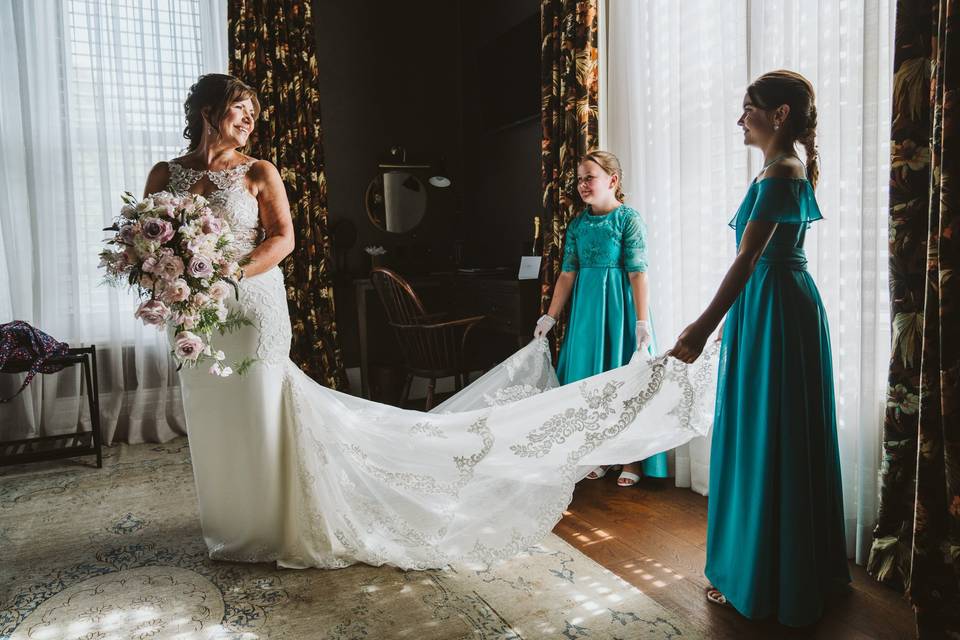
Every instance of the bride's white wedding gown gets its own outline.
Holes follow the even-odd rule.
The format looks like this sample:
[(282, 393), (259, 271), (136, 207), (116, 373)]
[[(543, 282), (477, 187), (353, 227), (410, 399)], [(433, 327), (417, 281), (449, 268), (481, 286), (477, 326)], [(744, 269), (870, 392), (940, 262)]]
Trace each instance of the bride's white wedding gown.
[[(430, 413), (411, 411), (371, 402), (322, 387), (299, 370), (288, 357), (291, 333), (282, 273), (275, 268), (240, 282), (240, 300), (233, 302), (254, 324), (220, 338), (217, 346), (236, 359), (249, 355), (260, 359), (245, 375), (219, 379), (200, 368), (181, 371), (183, 397), (204, 536), (212, 558), (247, 561), (274, 561), (285, 567), (342, 567), (358, 562), (418, 569), (437, 568), (456, 562), (487, 564), (515, 555), (550, 532), (571, 500), (574, 484), (597, 465), (647, 458), (706, 433), (712, 420), (716, 374), (716, 347), (690, 367), (667, 357), (642, 361), (563, 387), (558, 387), (545, 340), (536, 340)], [(252, 251), (260, 235), (257, 202), (243, 187), (248, 165), (221, 172), (198, 172), (171, 162), (169, 191), (186, 192), (205, 174), (218, 189), (208, 196), (213, 209), (227, 219), (246, 252)]]

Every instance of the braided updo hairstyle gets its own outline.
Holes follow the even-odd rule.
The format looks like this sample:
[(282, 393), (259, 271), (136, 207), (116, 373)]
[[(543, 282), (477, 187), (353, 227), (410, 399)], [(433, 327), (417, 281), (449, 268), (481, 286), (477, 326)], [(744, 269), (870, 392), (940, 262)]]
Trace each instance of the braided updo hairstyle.
[(783, 124), (792, 141), (800, 144), (804, 147), (806, 158), (806, 175), (812, 186), (816, 187), (819, 177), (819, 156), (816, 141), (817, 113), (815, 102), (815, 94), (812, 84), (800, 74), (789, 70), (778, 70), (763, 74), (747, 87), (747, 93), (752, 103), (760, 109), (771, 110), (785, 104), (789, 106), (789, 113)]
[(199, 77), (196, 83), (191, 86), (184, 107), (186, 123), (183, 135), (189, 142), (188, 149), (193, 152), (200, 143), (205, 122), (205, 114), (210, 126), (218, 131), (219, 124), (232, 104), (249, 98), (254, 105), (254, 120), (259, 116), (260, 108), (256, 93), (253, 89), (235, 77), (224, 74), (207, 74)]
[(581, 162), (590, 160), (602, 168), (605, 173), (611, 176), (617, 176), (618, 179), (615, 194), (616, 199), (621, 203), (625, 203), (625, 195), (622, 190), (623, 173), (619, 159), (611, 152), (599, 150), (595, 150), (588, 153), (582, 158)]

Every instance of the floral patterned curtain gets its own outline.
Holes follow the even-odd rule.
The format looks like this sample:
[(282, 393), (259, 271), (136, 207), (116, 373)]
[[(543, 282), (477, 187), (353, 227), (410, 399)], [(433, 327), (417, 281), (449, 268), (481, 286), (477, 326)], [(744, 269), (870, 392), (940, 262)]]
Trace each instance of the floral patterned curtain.
[(346, 381), (337, 336), (332, 281), (328, 271), (330, 242), (327, 226), (327, 200), (314, 37), (310, 0), (230, 0), (228, 14), (231, 43), (230, 72), (257, 90), (262, 111), (251, 145), (251, 155), (271, 161), (276, 165), (285, 183), (296, 233), (296, 250), (280, 265), (284, 272), (293, 331), (291, 358), (305, 372), (320, 383), (335, 389), (345, 389)]
[(960, 141), (956, 139), (960, 117), (960, 45), (948, 42), (948, 37), (960, 37), (956, 24), (960, 0), (899, 0), (897, 10), (895, 45), (889, 233), (891, 311), (893, 344), (884, 432), (880, 514), (868, 569), (876, 579), (906, 588), (917, 613), (919, 637), (942, 637), (946, 628), (960, 633), (960, 391), (960, 282), (956, 275), (960, 260), (960, 193), (952, 181), (960, 159)]
[[(544, 219), (548, 222), (544, 236), (541, 275), (541, 309), (544, 314), (549, 306), (555, 281), (561, 270), (563, 241), (568, 222), (577, 214), (576, 169), (581, 157), (597, 146), (598, 137), (598, 0), (541, 0), (541, 35), (542, 147), (541, 151)], [(562, 343), (565, 322), (560, 321), (554, 331), (557, 346)]]

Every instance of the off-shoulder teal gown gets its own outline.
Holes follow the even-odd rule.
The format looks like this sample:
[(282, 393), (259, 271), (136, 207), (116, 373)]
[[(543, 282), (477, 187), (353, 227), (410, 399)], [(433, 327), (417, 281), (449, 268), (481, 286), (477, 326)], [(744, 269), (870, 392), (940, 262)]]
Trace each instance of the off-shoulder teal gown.
[(845, 549), (843, 509), (830, 339), (826, 314), (816, 286), (806, 267), (804, 240), (809, 224), (822, 218), (810, 183), (803, 179), (769, 178), (752, 184), (730, 225), (735, 229), (738, 247), (748, 221), (763, 220), (779, 223), (746, 286), (727, 314), (723, 333), (710, 466), (706, 576), (740, 613), (749, 618), (775, 617), (786, 626), (806, 626), (820, 618), (827, 593), (850, 580)]
[[(560, 354), (557, 371), (560, 384), (568, 384), (627, 364), (636, 350), (636, 315), (628, 273), (647, 271), (645, 225), (637, 211), (624, 204), (607, 214), (594, 215), (587, 209), (571, 221), (567, 230), (562, 267), (563, 272), (576, 272), (577, 276), (573, 290), (569, 323)], [(662, 453), (642, 461), (644, 475), (655, 477), (667, 477), (667, 455)], [(653, 343), (648, 350), (652, 356), (657, 351)]]

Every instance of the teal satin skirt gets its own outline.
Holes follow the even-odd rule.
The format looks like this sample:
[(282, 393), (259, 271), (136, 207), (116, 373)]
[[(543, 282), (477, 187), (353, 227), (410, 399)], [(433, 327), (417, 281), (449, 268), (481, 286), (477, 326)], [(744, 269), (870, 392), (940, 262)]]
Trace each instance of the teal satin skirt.
[(727, 316), (724, 328), (710, 466), (706, 576), (746, 618), (774, 617), (787, 626), (806, 626), (821, 617), (826, 593), (849, 581), (844, 530), (843, 506), (829, 331), (824, 307), (801, 248), (767, 251)]

